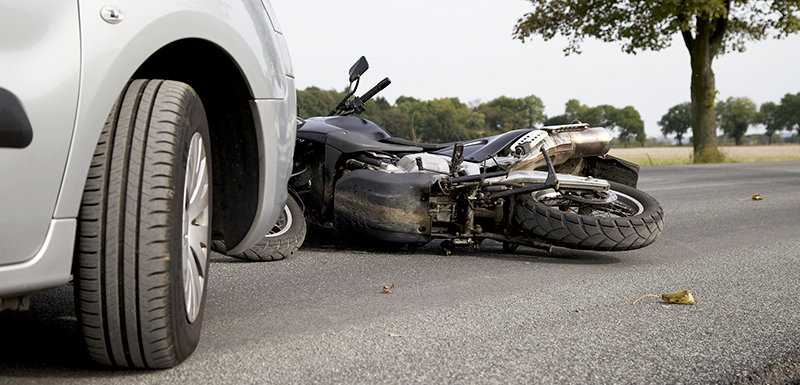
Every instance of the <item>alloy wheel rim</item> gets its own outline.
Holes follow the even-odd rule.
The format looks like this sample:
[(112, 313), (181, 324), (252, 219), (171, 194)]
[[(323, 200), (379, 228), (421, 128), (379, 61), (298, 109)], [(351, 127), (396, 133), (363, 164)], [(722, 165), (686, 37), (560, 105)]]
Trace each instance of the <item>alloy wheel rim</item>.
[(208, 229), (209, 219), (209, 173), (206, 153), (203, 139), (201, 134), (196, 132), (192, 136), (189, 149), (185, 176), (183, 205), (182, 258), (182, 272), (186, 315), (190, 324), (198, 318), (203, 298), (208, 264), (210, 238)]
[(287, 203), (284, 207), (282, 212), (279, 216), (274, 227), (270, 231), (265, 237), (275, 237), (280, 236), (284, 234), (291, 228), (293, 221), (292, 215)]

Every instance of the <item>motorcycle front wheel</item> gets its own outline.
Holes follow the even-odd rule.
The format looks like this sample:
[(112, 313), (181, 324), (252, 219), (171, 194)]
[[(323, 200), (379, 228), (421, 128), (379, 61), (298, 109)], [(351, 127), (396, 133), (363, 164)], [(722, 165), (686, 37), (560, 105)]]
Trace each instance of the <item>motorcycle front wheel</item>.
[[(230, 256), (240, 259), (252, 261), (275, 261), (284, 259), (294, 254), (304, 242), (307, 231), (307, 226), (302, 209), (298, 203), (290, 196), (285, 206), (274, 226), (267, 235), (253, 246), (242, 253)], [(212, 249), (221, 253), (226, 253), (226, 247), (224, 241), (215, 239), (212, 243)]]
[(651, 196), (637, 189), (610, 181), (610, 190), (598, 197), (585, 198), (579, 194), (562, 193), (551, 189), (538, 191), (531, 194), (524, 194), (517, 197), (514, 212), (513, 223), (527, 235), (546, 240), (557, 246), (577, 249), (607, 251), (620, 251), (637, 249), (650, 245), (658, 238), (663, 228), (664, 213), (658, 202)]

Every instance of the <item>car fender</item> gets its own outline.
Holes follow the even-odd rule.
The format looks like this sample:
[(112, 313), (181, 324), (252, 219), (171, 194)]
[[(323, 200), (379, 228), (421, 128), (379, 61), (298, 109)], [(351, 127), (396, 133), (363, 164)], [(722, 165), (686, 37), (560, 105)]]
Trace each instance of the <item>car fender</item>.
[[(270, 185), (285, 183), (291, 170), (291, 158), (296, 110), (292, 68), (283, 36), (272, 23), (275, 17), (267, 13), (267, 2), (242, 0), (214, 1), (207, 0), (193, 1), (190, 10), (179, 2), (125, 1), (116, 3), (114, 7), (122, 21), (111, 23), (102, 18), (102, 11), (109, 3), (91, 0), (80, 1), (82, 64), (77, 117), (69, 157), (55, 214), (55, 218), (73, 218), (77, 216), (85, 178), (99, 134), (110, 109), (127, 82), (135, 72), (152, 54), (168, 44), (184, 39), (199, 39), (209, 41), (224, 50), (234, 61), (245, 78), (253, 99), (253, 114), (259, 129), (260, 173), (259, 207), (249, 235), (236, 247), (245, 248), (258, 240), (255, 234), (263, 228), (268, 229), (275, 220), (287, 194)], [(264, 140), (280, 142), (277, 155), (264, 148)], [(286, 124), (282, 126), (265, 123), (277, 117)], [(268, 111), (276, 114), (267, 119), (257, 117)], [(271, 107), (259, 110), (256, 106), (264, 104)]]

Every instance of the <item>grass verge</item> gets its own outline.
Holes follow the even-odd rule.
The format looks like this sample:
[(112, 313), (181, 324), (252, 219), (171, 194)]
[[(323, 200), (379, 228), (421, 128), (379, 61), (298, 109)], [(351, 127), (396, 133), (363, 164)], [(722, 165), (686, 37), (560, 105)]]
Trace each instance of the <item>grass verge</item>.
[[(642, 166), (684, 165), (694, 163), (691, 157), (656, 158), (628, 157), (624, 159)], [(726, 157), (723, 163), (737, 163), (760, 162), (793, 161), (800, 161), (800, 156), (781, 156), (777, 157)]]

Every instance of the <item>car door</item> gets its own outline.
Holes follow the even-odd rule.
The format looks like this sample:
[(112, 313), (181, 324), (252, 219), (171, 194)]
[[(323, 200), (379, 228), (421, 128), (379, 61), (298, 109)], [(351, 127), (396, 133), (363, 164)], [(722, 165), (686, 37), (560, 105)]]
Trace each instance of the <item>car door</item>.
[[(22, 262), (31, 259), (41, 247), (48, 232), (65, 168), (78, 103), (81, 57), (78, 12), (78, 2), (55, 0), (18, 1), (0, 0), (0, 266)], [(64, 250), (64, 254), (72, 254), (71, 250)]]

